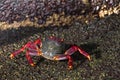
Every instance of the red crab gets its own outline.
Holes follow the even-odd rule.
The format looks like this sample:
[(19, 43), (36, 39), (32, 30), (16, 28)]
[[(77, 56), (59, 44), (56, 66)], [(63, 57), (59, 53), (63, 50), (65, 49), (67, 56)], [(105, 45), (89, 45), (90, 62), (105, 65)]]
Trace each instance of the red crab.
[(73, 61), (71, 57), (71, 56), (74, 52), (79, 51), (79, 52), (90, 60), (90, 58), (89, 54), (79, 47), (75, 45), (71, 46), (68, 50), (64, 51), (65, 45), (64, 47), (63, 39), (59, 39), (55, 37), (51, 36), (51, 37), (44, 39), (46, 40), (41, 41), (41, 39), (38, 39), (33, 42), (29, 42), (26, 44), (20, 49), (14, 52), (10, 55), (11, 60), (12, 59), (21, 52), (25, 50), (23, 49), (26, 49), (26, 57), (28, 61), (31, 66), (35, 66), (34, 62), (32, 61), (34, 60), (32, 60), (30, 55), (39, 56), (41, 55), (42, 56), (45, 58), (52, 60), (63, 60), (68, 59), (68, 67), (70, 70), (73, 66)]

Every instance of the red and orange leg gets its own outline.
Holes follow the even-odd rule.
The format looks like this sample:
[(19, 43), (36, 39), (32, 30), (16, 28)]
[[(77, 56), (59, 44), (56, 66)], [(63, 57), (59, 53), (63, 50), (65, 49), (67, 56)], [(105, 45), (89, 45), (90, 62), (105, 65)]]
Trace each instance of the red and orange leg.
[(87, 60), (91, 60), (90, 55), (82, 49), (80, 47), (73, 45), (75, 46), (73, 46), (66, 51), (65, 54), (67, 55), (71, 55), (75, 52), (78, 51), (87, 58), (89, 59)]
[(68, 69), (72, 69), (73, 65), (73, 60), (70, 55), (66, 55), (65, 54), (57, 56), (56, 57), (55, 55), (54, 60), (63, 60), (68, 59)]
[(68, 69), (72, 69), (73, 67), (73, 60), (70, 55), (65, 56), (67, 57), (68, 61)]
[(34, 44), (39, 45), (37, 46), (42, 47), (42, 44), (41, 39), (38, 39), (34, 41)]
[(41, 45), (41, 41), (42, 40), (38, 39), (34, 42), (29, 42), (20, 49), (14, 52), (10, 55), (11, 60), (12, 59), (17, 55), (21, 53), (19, 52), (25, 51), (23, 50), (27, 49), (26, 53), (26, 57), (28, 61), (31, 66), (34, 66), (33, 60), (32, 60), (30, 55), (33, 55), (31, 54), (36, 55), (40, 55), (41, 53), (39, 49), (40, 48), (42, 44)]
[(38, 55), (41, 55), (42, 53), (40, 50), (40, 49), (42, 46), (42, 44), (41, 39), (37, 39), (37, 41), (36, 39), (34, 43), (37, 47), (36, 48)]
[(63, 60), (68, 59), (68, 69), (72, 69), (73, 65), (73, 58), (72, 60), (71, 55), (77, 51), (79, 51), (79, 52), (90, 60), (90, 55), (82, 49), (77, 46), (72, 46), (72, 47), (68, 49), (65, 53), (65, 54), (59, 56), (55, 56), (54, 59), (57, 60)]
[(26, 57), (28, 61), (31, 66), (35, 66), (35, 64), (32, 59), (29, 53), (29, 50), (27, 50), (26, 53)]
[(30, 44), (31, 46), (31, 42), (28, 42), (28, 43), (21, 48), (22, 49), (17, 50), (10, 55), (11, 60), (12, 59), (17, 55), (21, 53), (23, 51), (24, 51), (25, 48), (29, 47)]

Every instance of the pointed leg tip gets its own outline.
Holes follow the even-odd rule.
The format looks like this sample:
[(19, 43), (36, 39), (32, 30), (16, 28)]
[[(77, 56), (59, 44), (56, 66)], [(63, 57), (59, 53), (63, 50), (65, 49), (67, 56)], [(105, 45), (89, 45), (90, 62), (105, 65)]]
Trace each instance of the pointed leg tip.
[(35, 63), (33, 63), (29, 64), (33, 67), (35, 67)]
[(73, 66), (68, 66), (68, 70), (69, 70), (73, 69)]
[(91, 61), (91, 57), (89, 56), (87, 56), (88, 60)]
[(13, 53), (12, 55), (11, 53), (10, 58), (13, 59), (14, 57)]

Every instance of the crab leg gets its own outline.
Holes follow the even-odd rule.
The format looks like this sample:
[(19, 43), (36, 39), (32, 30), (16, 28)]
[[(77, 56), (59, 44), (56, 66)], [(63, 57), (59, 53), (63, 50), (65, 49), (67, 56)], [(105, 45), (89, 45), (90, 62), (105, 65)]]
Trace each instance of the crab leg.
[(26, 57), (28, 61), (31, 66), (35, 66), (35, 64), (34, 64), (32, 59), (31, 58), (30, 53), (29, 55), (29, 50), (27, 50), (26, 53)]
[(68, 59), (68, 69), (72, 69), (73, 65), (73, 58), (72, 60), (71, 56), (74, 52), (79, 51), (79, 52), (90, 60), (90, 58), (89, 54), (77, 46), (73, 46), (67, 50), (64, 55), (55, 56), (54, 59), (55, 60), (63, 60)]
[(64, 53), (67, 55), (72, 55), (74, 52), (79, 51), (79, 52), (90, 60), (90, 55), (82, 49), (77, 46), (73, 46)]
[(20, 54), (20, 52), (24, 51), (24, 50), (27, 46), (28, 48), (31, 43), (32, 42), (29, 42), (25, 45), (21, 48), (22, 49), (17, 50), (10, 55), (10, 58), (13, 59), (16, 55)]
[[(36, 39), (34, 43), (30, 42), (29, 42), (21, 48), (22, 49), (17, 50), (10, 55), (10, 58), (13, 59), (16, 55), (20, 54), (20, 52), (24, 51), (25, 48), (30, 49), (38, 50), (37, 51), (39, 56), (41, 54), (39, 50), (40, 47), (42, 46), (41, 41), (42, 40), (38, 39), (37, 40)], [(38, 45), (37, 47), (35, 46)], [(34, 46), (31, 46), (32, 45)], [(35, 53), (34, 52), (34, 54), (35, 54)]]
[(35, 40), (34, 44), (38, 46), (36, 47), (38, 55), (41, 55), (42, 53), (40, 50), (40, 49), (42, 46), (42, 44), (41, 39), (36, 39), (38, 40)]
[(38, 39), (34, 41), (34, 44), (38, 45), (40, 48), (42, 45), (41, 39)]
[[(26, 51), (26, 57), (28, 61), (31, 66), (35, 66), (35, 63), (33, 61), (30, 55), (41, 55), (41, 51), (39, 49), (42, 46), (41, 40), (40, 39), (35, 40), (33, 44), (38, 45), (35, 47), (34, 45), (33, 47), (28, 47), (28, 50)], [(33, 52), (33, 51), (35, 51)], [(32, 49), (32, 50), (31, 49)], [(31, 51), (30, 50), (31, 50)]]
[(68, 69), (72, 69), (73, 65), (73, 60), (70, 55), (65, 56), (68, 58)]
[(54, 60), (63, 60), (68, 59), (68, 69), (72, 69), (73, 65), (73, 60), (70, 55), (66, 55), (65, 54), (57, 56), (56, 57), (55, 55)]

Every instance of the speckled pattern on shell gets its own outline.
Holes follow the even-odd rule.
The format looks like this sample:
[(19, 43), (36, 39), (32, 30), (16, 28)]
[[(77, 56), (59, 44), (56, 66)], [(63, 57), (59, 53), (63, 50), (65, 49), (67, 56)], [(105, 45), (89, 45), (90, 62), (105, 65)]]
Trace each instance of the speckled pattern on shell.
[[(44, 57), (51, 60), (54, 60), (54, 56), (57, 56), (62, 55), (60, 56), (64, 55), (65, 49), (65, 44), (60, 42), (58, 42), (54, 40), (48, 38), (43, 41), (42, 42), (42, 46), (41, 49), (43, 58)], [(46, 48), (46, 46), (47, 46), (47, 47)]]
[[(78, 18), (78, 15), (84, 15), (90, 13), (97, 13), (104, 8), (109, 10), (110, 8), (114, 8), (115, 6), (119, 6), (118, 8), (120, 8), (120, 2), (119, 0), (1, 0), (0, 3), (0, 22), (7, 22), (8, 24), (8, 25), (15, 22), (22, 22), (18, 24), (22, 24), (23, 27), (24, 25), (23, 21), (30, 19), (29, 20), (28, 22), (36, 23), (38, 24), (36, 25), (47, 24), (47, 21), (49, 21), (47, 26), (49, 25), (53, 25), (54, 27), (54, 24), (57, 25), (58, 23), (55, 23), (53, 22), (58, 21), (59, 23), (60, 24), (68, 24), (70, 23), (72, 19), (69, 19), (73, 17), (70, 16), (74, 16), (73, 18), (76, 18), (76, 15)], [(62, 19), (61, 18), (62, 16), (64, 18)], [(51, 22), (48, 20), (51, 19)], [(62, 20), (65, 19), (68, 19), (66, 20)], [(115, 12), (114, 10), (113, 13)], [(109, 14), (108, 12), (107, 14)], [(68, 22), (66, 21), (68, 20)]]

